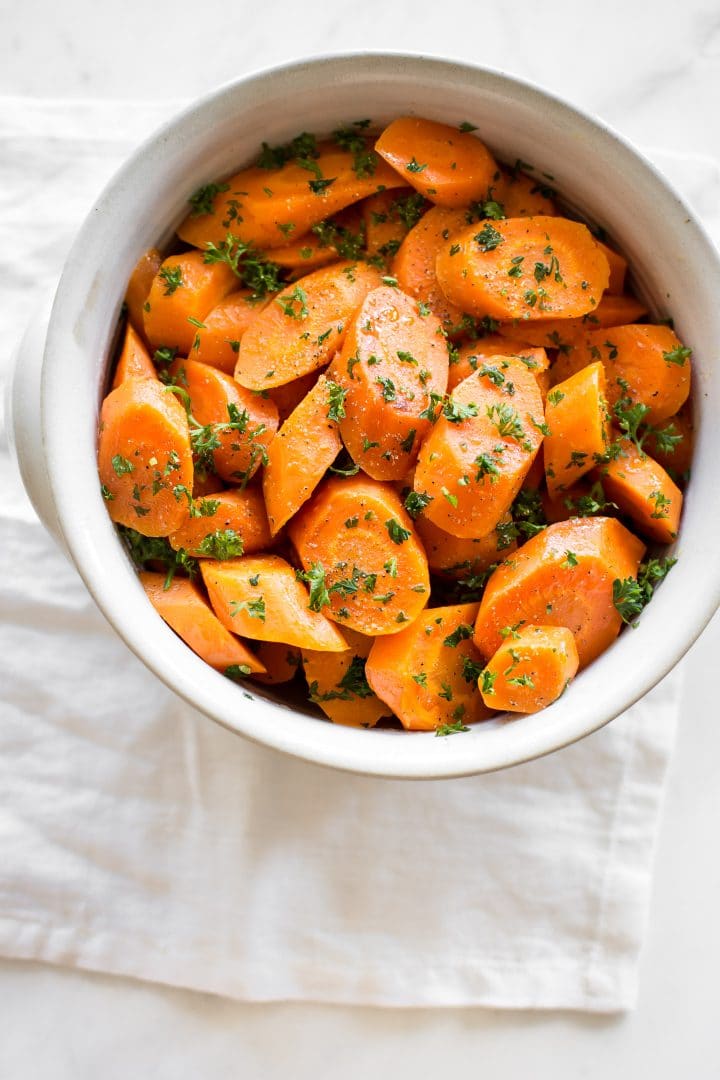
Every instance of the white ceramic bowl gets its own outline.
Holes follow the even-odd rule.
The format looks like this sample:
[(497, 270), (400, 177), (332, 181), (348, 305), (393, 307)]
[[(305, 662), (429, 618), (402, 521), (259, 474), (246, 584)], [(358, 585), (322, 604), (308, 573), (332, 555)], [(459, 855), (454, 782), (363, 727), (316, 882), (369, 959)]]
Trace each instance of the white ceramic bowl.
[[(94, 598), (115, 629), (152, 671), (195, 707), (235, 732), (310, 761), (367, 774), (415, 778), (453, 777), (505, 767), (553, 751), (601, 727), (645, 693), (674, 666), (705, 626), (720, 601), (720, 562), (715, 554), (720, 514), (716, 469), (720, 455), (720, 365), (720, 267), (714, 248), (684, 202), (640, 154), (602, 124), (539, 89), (503, 74), (443, 60), (391, 54), (361, 54), (308, 60), (238, 80), (199, 100), (149, 139), (111, 181), (84, 224), (65, 266), (43, 341), (42, 322), (35, 323), (24, 345), (13, 392), (15, 438), (23, 475), (36, 507), (67, 549)], [(501, 159), (521, 159), (554, 176), (558, 190), (620, 243), (634, 269), (635, 284), (660, 314), (672, 314), (679, 336), (693, 347), (697, 446), (678, 547), (681, 559), (633, 630), (625, 630), (615, 644), (573, 683), (562, 699), (538, 715), (481, 724), (459, 737), (437, 739), (432, 734), (357, 730), (336, 726), (284, 703), (273, 692), (252, 686), (242, 690), (197, 659), (151, 610), (100, 496), (95, 457), (97, 413), (106, 382), (111, 343), (127, 279), (139, 255), (153, 243), (162, 246), (186, 211), (186, 199), (197, 187), (254, 159), (261, 142), (282, 143), (302, 130), (324, 133), (345, 122), (368, 117), (379, 124), (409, 112), (452, 123), (469, 120)]]

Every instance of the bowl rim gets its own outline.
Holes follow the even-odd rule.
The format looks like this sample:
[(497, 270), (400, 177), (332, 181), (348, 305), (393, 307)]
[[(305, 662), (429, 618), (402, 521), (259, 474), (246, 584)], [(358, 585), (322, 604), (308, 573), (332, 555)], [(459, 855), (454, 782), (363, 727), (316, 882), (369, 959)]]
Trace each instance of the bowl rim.
[[(141, 164), (160, 144), (176, 136), (192, 119), (226, 97), (284, 76), (299, 77), (310, 70), (316, 74), (353, 64), (375, 65), (385, 76), (428, 77), (428, 71), (466, 79), (481, 78), (539, 105), (549, 105), (569, 122), (607, 140), (644, 171), (657, 190), (676, 203), (686, 215), (701, 256), (708, 264), (720, 289), (720, 262), (714, 245), (686, 201), (634, 145), (590, 112), (576, 107), (533, 82), (490, 67), (412, 52), (364, 50), (321, 54), (263, 68), (227, 82), (193, 100), (147, 137), (110, 179), (78, 233), (63, 269), (50, 318), (44, 352), (40, 408), (43, 449), (63, 540), (89, 592), (114, 629), (150, 670), (189, 704), (228, 729), (254, 741), (317, 764), (377, 777), (426, 779), (458, 777), (492, 771), (538, 758), (572, 743), (601, 728), (641, 698), (675, 666), (707, 625), (720, 603), (720, 565), (709, 571), (701, 596), (694, 597), (691, 616), (675, 639), (665, 637), (648, 658), (632, 690), (609, 687), (604, 700), (587, 703), (561, 739), (539, 725), (526, 726), (522, 738), (506, 737), (513, 721), (481, 734), (474, 730), (462, 740), (436, 739), (431, 750), (427, 741), (434, 733), (366, 732), (325, 723), (252, 694), (242, 713), (230, 719), (228, 688), (236, 695), (239, 690), (193, 655), (157, 617), (147, 620), (148, 634), (132, 622), (119, 599), (108, 588), (90, 518), (100, 521), (95, 512), (78, 517), (77, 493), (65, 481), (72, 456), (58, 424), (53, 422), (53, 403), (63, 393), (62, 344), (74, 330), (69, 312), (77, 308), (86, 245), (112, 204), (114, 194), (126, 187)], [(268, 706), (289, 711), (298, 722), (296, 727), (276, 724), (267, 715)], [(314, 738), (305, 720), (323, 733)], [(151, 635), (159, 647), (146, 650)], [(407, 752), (401, 751), (396, 741), (407, 742)], [(452, 749), (456, 742), (463, 742), (462, 752)]]

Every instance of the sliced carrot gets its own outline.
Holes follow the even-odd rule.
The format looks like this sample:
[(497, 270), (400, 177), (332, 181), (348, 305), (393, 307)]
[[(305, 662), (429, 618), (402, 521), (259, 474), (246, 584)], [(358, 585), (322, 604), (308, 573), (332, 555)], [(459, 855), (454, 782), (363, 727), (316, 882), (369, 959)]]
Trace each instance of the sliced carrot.
[(194, 472), (193, 487), (192, 494), (194, 498), (199, 499), (222, 492), (226, 490), (225, 482), (211, 469), (201, 466), (196, 466)]
[(291, 280), (296, 280), (313, 270), (342, 259), (359, 258), (365, 249), (365, 233), (362, 206), (367, 200), (363, 200), (359, 203), (353, 204), (326, 220), (316, 223), (309, 232), (295, 239), (293, 243), (281, 248), (275, 248), (265, 253), (266, 257), (287, 271)]
[(599, 470), (606, 495), (631, 519), (641, 533), (650, 539), (663, 543), (671, 543), (677, 536), (683, 500), (682, 493), (662, 466), (634, 446), (628, 439), (622, 439), (622, 456), (605, 465)]
[(142, 571), (139, 576), (144, 589), (152, 605), (163, 619), (193, 651), (212, 667), (221, 672), (231, 669), (230, 674), (240, 677), (266, 671), (263, 663), (232, 633), (221, 623), (212, 610), (197, 585), (189, 580), (175, 576), (169, 586), (165, 588), (166, 575)]
[(376, 150), (395, 170), (405, 184), (410, 184), (425, 197), (439, 205), (452, 208), (461, 207), (486, 195), (498, 168), (494, 158), (482, 142), (474, 135), (443, 124), (417, 117), (402, 117), (393, 121), (382, 133), (375, 145)]
[(367, 294), (350, 326), (340, 356), (332, 368), (345, 395), (340, 425), (342, 439), (354, 461), (369, 475), (378, 480), (397, 480), (402, 478), (415, 461), (421, 443), (431, 426), (434, 411), (432, 401), (444, 394), (448, 376), (448, 352), (438, 319), (431, 314), (420, 315), (415, 301), (396, 288), (384, 286)]
[(347, 649), (347, 643), (335, 625), (317, 610), (312, 610), (307, 588), (298, 580), (293, 567), (278, 555), (265, 554), (247, 556), (226, 561), (202, 560), (199, 565), (214, 611), (226, 628), (255, 640), (280, 642), (290, 645), (322, 651), (342, 652)]
[(477, 603), (428, 609), (421, 614), (410, 627), (391, 637), (378, 638), (373, 645), (366, 664), (366, 673), (369, 684), (381, 700), (387, 703), (407, 730), (431, 730), (463, 725), (486, 719), (490, 714), (478, 690), (477, 681), (483, 663), (472, 642), (473, 626), (478, 610)]
[(532, 372), (519, 360), (512, 357), (496, 357), (481, 367), (455, 389), (434, 427), (421, 446), (414, 478), (415, 491), (432, 497), (424, 512), (434, 524), (458, 537), (475, 538), (487, 535), (506, 512), (520, 489), (542, 440), (544, 417), (540, 391)]
[(668, 326), (639, 324), (613, 327), (611, 331), (597, 330), (587, 334), (567, 353), (559, 357), (553, 370), (553, 380), (561, 379), (594, 361), (601, 361), (605, 367), (608, 402), (613, 405), (626, 394), (649, 408), (648, 421), (655, 424), (674, 415), (688, 399), (691, 380), (690, 350), (686, 349)]
[(199, 330), (204, 329), (204, 319), (217, 304), (237, 286), (237, 279), (231, 269), (223, 263), (206, 264), (201, 253), (195, 251), (167, 257), (153, 280), (144, 309), (144, 332), (152, 348), (168, 347), (178, 349), (184, 356), (190, 352)]
[[(508, 556), (517, 547), (514, 539), (506, 546), (496, 528), (483, 537), (463, 539), (455, 536), (441, 529), (421, 513), (415, 520), (416, 528), (423, 544), (431, 571), (444, 577), (459, 579), (481, 574), (493, 564)], [(510, 520), (510, 515), (504, 515), (500, 523), (507, 524)]]
[(492, 188), (491, 197), (501, 205), (507, 218), (541, 216), (556, 216), (558, 211), (553, 199), (554, 192), (544, 181), (517, 169), (502, 170), (501, 175)]
[[(258, 643), (256, 650), (257, 657), (266, 669), (264, 673), (256, 676), (256, 681), (271, 685), (279, 685), (292, 681), (301, 665), (301, 653), (298, 648), (281, 643), (268, 641)], [(321, 653), (320, 655), (336, 655)]]
[(197, 331), (189, 354), (190, 358), (217, 368), (229, 375), (233, 374), (237, 361), (241, 340), (250, 323), (266, 305), (267, 300), (252, 301), (253, 292), (247, 289), (232, 292), (217, 304), (202, 321), (204, 326)]
[(538, 216), (481, 222), (468, 226), (444, 244), (436, 259), (436, 274), (440, 287), (451, 302), (470, 314), (503, 320), (522, 319), (527, 321), (560, 316), (566, 318), (581, 316), (595, 310), (608, 283), (609, 271), (607, 260), (586, 225), (564, 218)]
[(627, 261), (620, 253), (611, 248), (603, 242), (598, 240), (598, 244), (608, 260), (610, 275), (609, 273), (608, 293), (616, 295), (621, 295), (624, 290), (627, 271), (628, 266)]
[(323, 653), (303, 650), (302, 659), (311, 701), (318, 705), (332, 722), (346, 726), (367, 728), (372, 727), (383, 717), (391, 715), (391, 711), (385, 703), (379, 700), (369, 685), (365, 673), (365, 663), (374, 639), (345, 628), (342, 632), (347, 639), (349, 649), (341, 653)]
[(387, 260), (391, 260), (397, 252), (408, 231), (429, 205), (420, 195), (411, 188), (402, 188), (376, 193), (361, 202), (366, 241), (367, 256), (380, 256)]
[(138, 333), (144, 333), (144, 306), (147, 302), (153, 281), (162, 264), (162, 254), (155, 248), (151, 248), (142, 255), (132, 272), (129, 280), (125, 297), (130, 322)]
[(296, 278), (327, 265), (338, 261), (339, 257), (335, 247), (321, 244), (320, 238), (309, 232), (290, 245), (274, 249), (265, 253), (266, 257), (284, 269), (297, 272)]
[(567, 628), (553, 625), (525, 625), (516, 630), (511, 630), (503, 643), (489, 661), (482, 674), (479, 683), (486, 706), (506, 712), (534, 713), (548, 706), (560, 696), (576, 673), (579, 665), (578, 653), (572, 633)]
[(585, 667), (611, 644), (622, 626), (622, 620), (613, 602), (613, 580), (635, 577), (646, 546), (617, 520), (605, 517), (575, 518), (549, 526), (529, 540), (492, 574), (482, 599), (475, 628), (475, 644), (484, 658), (490, 659), (503, 642), (503, 630), (530, 624), (564, 626), (574, 634), (581, 667)]
[[(541, 347), (559, 349), (562, 356), (568, 352), (571, 346), (582, 339), (586, 333), (601, 327), (613, 327), (631, 323), (647, 314), (647, 308), (634, 297), (626, 295), (613, 295), (606, 292), (595, 309), (583, 317), (568, 319), (543, 319), (531, 320), (521, 319), (498, 326), (498, 335), (509, 339)], [(561, 378), (568, 377), (564, 373)]]
[(258, 552), (270, 545), (271, 539), (262, 493), (257, 489), (247, 488), (243, 490), (226, 490), (213, 496), (196, 499), (187, 511), (187, 515), (182, 525), (168, 537), (171, 546), (176, 550), (183, 549), (193, 556), (203, 556), (225, 560), (234, 556)]
[(664, 468), (669, 472), (676, 481), (681, 480), (690, 469), (693, 452), (694, 431), (689, 401), (680, 412), (664, 421), (661, 426), (659, 435), (654, 432), (650, 433), (644, 444), (644, 449)]
[(311, 495), (342, 448), (338, 425), (343, 406), (343, 395), (340, 386), (321, 375), (315, 385), (284, 423), (268, 448), (267, 461), (263, 476), (263, 489), (271, 531), (274, 536)]
[(545, 439), (543, 450), (548, 491), (553, 499), (565, 491), (595, 466), (598, 457), (603, 455), (607, 447), (607, 404), (605, 398), (605, 372), (602, 364), (596, 361), (555, 386), (549, 394), (546, 403), (546, 420), (549, 432)]
[(410, 231), (402, 242), (393, 262), (392, 271), (401, 289), (433, 312), (441, 321), (448, 332), (461, 324), (463, 316), (462, 309), (450, 303), (438, 284), (435, 268), (436, 257), (448, 239), (467, 225), (467, 217), (464, 211), (434, 207), (426, 213)]
[(589, 473), (570, 487), (553, 497), (545, 490), (541, 494), (543, 511), (548, 522), (553, 523), (580, 516), (593, 516), (599, 514), (612, 517), (618, 508), (607, 496), (597, 473)]
[(278, 423), (277, 409), (273, 402), (247, 390), (218, 369), (190, 360), (178, 360), (171, 365), (170, 373), (190, 397), (192, 417), (198, 424), (209, 427), (205, 444), (208, 440), (214, 445), (209, 451), (209, 458), (215, 471), (224, 479), (231, 483), (246, 483), (252, 477), (266, 457), (267, 449), (277, 429)]
[(278, 410), (279, 420), (281, 424), (285, 422), (311, 390), (317, 382), (319, 377), (319, 371), (315, 370), (290, 382), (263, 392), (274, 402)]
[(344, 149), (330, 142), (320, 143), (297, 155), (304, 164), (298, 164), (294, 157), (279, 168), (249, 167), (230, 177), (223, 184), (207, 186), (208, 198), (195, 205), (195, 209), (178, 228), (178, 235), (189, 244), (203, 248), (210, 242), (218, 244), (225, 240), (228, 231), (243, 242), (259, 248), (275, 249), (287, 246), (288, 240), (303, 236), (314, 225), (354, 202), (384, 188), (398, 187), (407, 182), (373, 152), (371, 146), (355, 135), (357, 149)]
[(492, 334), (460, 347), (450, 365), (448, 383), (448, 392), (452, 392), (456, 386), (491, 358), (499, 356), (513, 356), (521, 358), (535, 375), (540, 386), (539, 376), (549, 369), (549, 359), (544, 348), (535, 348), (518, 342), (507, 340), (496, 334)]
[(122, 349), (116, 367), (112, 385), (113, 389), (129, 378), (143, 378), (158, 379), (157, 373), (146, 347), (130, 321), (126, 323)]
[(112, 391), (104, 400), (101, 408), (98, 453), (99, 474), (110, 516), (113, 521), (133, 528), (145, 536), (164, 536), (176, 529), (185, 518), (186, 495), (193, 487), (193, 467), (187, 418), (183, 407), (158, 381), (149, 379), (129, 379)]
[(310, 501), (289, 524), (289, 535), (305, 571), (317, 579), (316, 594), (323, 603), (322, 609), (329, 617), (361, 633), (370, 634), (394, 634), (416, 618), (427, 602), (429, 591), (428, 565), (424, 551), (415, 534), (412, 522), (393, 488), (361, 475), (347, 479), (333, 478), (323, 483)]
[(368, 292), (381, 284), (380, 274), (376, 269), (361, 263), (344, 262), (318, 270), (304, 277), (301, 284), (286, 287), (253, 321), (243, 337), (235, 370), (235, 379), (242, 385), (252, 390), (261, 390), (283, 385), (326, 365), (343, 343), (348, 323)]

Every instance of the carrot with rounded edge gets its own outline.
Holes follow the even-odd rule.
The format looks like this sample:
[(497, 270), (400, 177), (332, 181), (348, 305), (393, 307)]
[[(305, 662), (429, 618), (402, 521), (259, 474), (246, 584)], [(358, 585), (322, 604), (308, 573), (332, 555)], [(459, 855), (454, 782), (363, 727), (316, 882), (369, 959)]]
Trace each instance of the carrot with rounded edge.
[(128, 379), (108, 394), (101, 406), (98, 453), (98, 466), (103, 494), (112, 520), (135, 529), (145, 536), (165, 536), (179, 526), (185, 517), (186, 497), (193, 487), (193, 466), (187, 417), (182, 406), (158, 381), (149, 379)]
[(301, 282), (284, 288), (253, 321), (242, 338), (234, 376), (240, 384), (252, 390), (268, 389), (288, 383), (328, 364), (335, 352), (342, 347), (349, 321), (368, 293), (381, 284), (380, 274), (376, 269), (365, 264), (345, 261), (316, 271), (302, 278)]
[(226, 628), (254, 640), (280, 642), (289, 645), (321, 651), (341, 652), (347, 650), (347, 643), (335, 625), (320, 612), (290, 564), (277, 555), (261, 554), (224, 561), (202, 560), (200, 564), (202, 575), (215, 613)]
[(647, 308), (634, 297), (626, 295), (613, 295), (606, 292), (592, 312), (577, 318), (563, 318), (528, 320), (522, 319), (501, 324), (496, 328), (499, 335), (508, 339), (539, 347), (559, 349), (561, 357), (567, 354), (573, 345), (582, 340), (586, 333), (604, 327), (613, 327), (633, 322), (647, 314)]
[(573, 635), (567, 628), (553, 625), (525, 625), (516, 630), (511, 629), (501, 646), (488, 662), (478, 681), (484, 702), (489, 707), (505, 712), (534, 713), (546, 707), (559, 698), (577, 672), (579, 660)]
[(319, 371), (315, 370), (288, 383), (274, 387), (264, 392), (275, 404), (278, 410), (280, 424), (284, 423), (310, 392), (317, 382), (320, 375)]
[(492, 199), (500, 204), (507, 218), (542, 216), (556, 216), (559, 212), (553, 200), (554, 191), (541, 179), (535, 178), (516, 168), (511, 170), (503, 169), (499, 178), (494, 183), (490, 193)]
[(256, 316), (267, 304), (268, 300), (252, 300), (253, 294), (251, 290), (244, 289), (232, 292), (218, 303), (202, 320), (204, 327), (198, 328), (189, 353), (189, 358), (217, 368), (229, 375), (233, 374), (237, 361), (241, 339), (250, 324)]
[[(270, 685), (280, 685), (292, 681), (301, 665), (301, 652), (297, 647), (270, 641), (257, 643), (256, 653), (258, 660), (265, 666), (265, 672), (255, 676), (257, 682)], [(317, 655), (336, 655), (323, 653)]]
[(314, 225), (353, 203), (384, 188), (398, 187), (405, 183), (394, 170), (373, 152), (372, 146), (357, 133), (349, 133), (349, 139), (354, 139), (354, 148), (346, 149), (329, 141), (316, 143), (312, 136), (299, 136), (307, 143), (280, 165), (280, 155), (262, 155), (271, 167), (251, 166), (229, 177), (224, 183), (208, 185), (195, 194), (193, 210), (176, 231), (183, 241), (203, 249), (208, 243), (221, 244), (229, 231), (241, 241), (257, 248), (275, 249), (287, 246), (288, 241), (303, 236)]
[(128, 313), (128, 318), (138, 333), (144, 333), (144, 306), (148, 299), (153, 280), (162, 265), (163, 257), (157, 248), (151, 248), (142, 255), (133, 270), (129, 279), (125, 297)]
[(591, 470), (606, 451), (608, 439), (608, 415), (605, 394), (605, 372), (601, 363), (597, 362), (589, 365), (553, 388), (548, 395), (546, 403), (546, 421), (549, 431), (544, 443), (543, 450), (548, 491), (552, 499), (567, 490), (581, 477)]
[(123, 344), (115, 371), (112, 385), (113, 389), (118, 387), (121, 383), (131, 378), (146, 378), (158, 380), (157, 372), (146, 347), (130, 321), (127, 321), (125, 328)]
[(334, 478), (324, 482), (310, 500), (289, 524), (289, 535), (308, 578), (313, 581), (313, 593), (327, 616), (356, 631), (370, 635), (394, 634), (416, 618), (427, 602), (429, 594), (429, 577), (426, 555), (397, 493), (391, 487), (360, 475), (347, 479)]
[(319, 706), (332, 722), (346, 726), (367, 728), (374, 727), (381, 718), (392, 714), (390, 708), (377, 697), (367, 682), (365, 671), (365, 663), (373, 642), (372, 638), (344, 628), (343, 633), (348, 643), (348, 650), (341, 653), (320, 653), (304, 649), (302, 659), (310, 700)]
[(438, 319), (431, 314), (420, 315), (415, 301), (396, 288), (384, 286), (367, 294), (350, 326), (341, 353), (330, 369), (345, 393), (339, 428), (344, 444), (355, 462), (369, 475), (378, 480), (399, 480), (415, 462), (420, 445), (434, 418), (434, 402), (445, 393), (448, 375), (448, 352)]
[(693, 424), (689, 401), (678, 413), (664, 421), (660, 429), (649, 434), (643, 445), (652, 458), (668, 471), (676, 482), (683, 479), (690, 469), (693, 453)]
[(480, 367), (490, 358), (500, 356), (513, 356), (521, 359), (534, 374), (541, 388), (545, 390), (544, 381), (541, 386), (540, 378), (549, 368), (549, 359), (544, 348), (538, 348), (505, 339), (496, 334), (491, 334), (460, 347), (450, 364), (448, 382), (448, 392), (452, 392), (456, 386)]
[(597, 243), (607, 258), (609, 267), (609, 272), (608, 293), (615, 295), (621, 295), (624, 290), (626, 277), (628, 266), (627, 261), (621, 254), (610, 247), (599, 239)]
[(429, 205), (420, 195), (411, 188), (402, 188), (376, 193), (361, 202), (366, 241), (366, 250), (368, 257), (382, 256), (387, 262), (394, 257), (409, 230), (422, 215)]
[(175, 348), (185, 355), (190, 353), (199, 331), (204, 329), (204, 319), (217, 304), (237, 286), (237, 279), (229, 267), (222, 263), (207, 264), (200, 252), (193, 251), (167, 257), (152, 282), (148, 298), (144, 306), (144, 333), (153, 348), (168, 347)]
[(510, 357), (496, 357), (490, 359), (454, 390), (435, 425), (421, 446), (414, 478), (415, 491), (432, 497), (424, 512), (434, 524), (458, 537), (471, 538), (487, 535), (509, 508), (520, 488), (541, 443), (545, 427), (541, 395), (533, 374), (520, 360)]
[(462, 207), (485, 196), (498, 170), (497, 164), (488, 149), (476, 136), (445, 124), (417, 117), (405, 116), (392, 121), (384, 130), (375, 144), (375, 149), (395, 170), (405, 184), (410, 184), (425, 197), (438, 205), (453, 208)]
[(462, 324), (463, 312), (459, 307), (450, 303), (438, 284), (435, 267), (436, 256), (448, 239), (467, 225), (466, 212), (433, 206), (410, 230), (400, 246), (392, 264), (392, 271), (402, 291), (414, 297), (418, 302), (418, 307), (429, 308), (441, 321), (445, 329), (452, 334), (452, 328)]
[[(444, 577), (460, 579), (481, 574), (503, 558), (508, 556), (517, 546), (515, 540), (503, 547), (501, 535), (496, 528), (486, 535), (476, 538), (462, 538), (456, 537), (437, 526), (421, 513), (415, 520), (416, 528), (423, 544), (431, 571)], [(511, 521), (510, 514), (504, 514), (499, 524), (506, 525)]]
[(193, 428), (193, 445), (202, 465), (213, 468), (223, 479), (231, 483), (247, 483), (265, 460), (268, 446), (272, 440), (278, 425), (277, 409), (273, 402), (250, 392), (219, 370), (196, 361), (178, 359), (171, 365), (170, 374), (177, 382), (178, 387), (189, 396), (192, 419), (204, 429)]
[(150, 602), (161, 617), (190, 648), (207, 663), (218, 671), (240, 678), (247, 675), (266, 672), (263, 663), (232, 633), (221, 623), (205, 599), (197, 585), (187, 579), (175, 577), (166, 589), (166, 575), (144, 571), (140, 573), (139, 578)]
[(621, 439), (622, 454), (601, 467), (599, 471), (605, 493), (634, 523), (642, 534), (661, 543), (669, 544), (677, 537), (683, 500), (682, 493), (663, 467), (626, 439)]
[(231, 489), (194, 500), (187, 510), (187, 515), (181, 526), (167, 537), (174, 550), (184, 549), (189, 555), (224, 560), (237, 556), (259, 552), (270, 545), (271, 537), (262, 493), (257, 488), (247, 488), (243, 490)]
[(608, 285), (609, 269), (607, 260), (586, 225), (560, 217), (538, 216), (480, 222), (467, 226), (444, 244), (436, 258), (436, 276), (441, 289), (451, 302), (472, 315), (492, 317), (499, 320), (522, 319), (529, 322), (550, 317), (576, 317), (594, 311)]
[(622, 626), (622, 619), (613, 602), (613, 581), (635, 576), (646, 546), (617, 520), (605, 517), (575, 518), (549, 526), (525, 543), (491, 575), (481, 602), (475, 626), (474, 641), (483, 658), (490, 659), (504, 641), (503, 631), (533, 624), (566, 627), (574, 634), (581, 668), (585, 667), (611, 644)]
[(263, 475), (263, 490), (271, 532), (274, 536), (311, 495), (342, 448), (338, 425), (344, 411), (342, 387), (321, 375), (318, 381), (280, 428), (268, 449), (267, 460)]
[(366, 665), (367, 680), (379, 698), (387, 704), (408, 730), (461, 730), (465, 725), (488, 718), (490, 714), (478, 690), (477, 680), (483, 665), (472, 641), (473, 626), (478, 610), (477, 603), (427, 609), (404, 631), (391, 637), (378, 638), (372, 646)]

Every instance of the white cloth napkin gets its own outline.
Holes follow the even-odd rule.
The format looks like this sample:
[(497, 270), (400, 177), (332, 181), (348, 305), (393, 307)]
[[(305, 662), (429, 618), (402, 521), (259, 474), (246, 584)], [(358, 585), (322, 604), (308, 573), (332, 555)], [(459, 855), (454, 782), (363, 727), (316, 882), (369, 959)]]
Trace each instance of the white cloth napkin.
[[(677, 719), (680, 684), (676, 675), (603, 731), (551, 757), (497, 774), (455, 781), (402, 783), (348, 776), (294, 761), (233, 736), (180, 702), (129, 653), (99, 615), (76, 574), (35, 519), (4, 449), (0, 449), (0, 952), (8, 956), (83, 967), (252, 1000), (300, 999), (399, 1006), (565, 1007), (606, 1012), (633, 1007), (637, 990), (638, 955), (649, 902), (652, 860), (664, 780)], [(73, 232), (101, 185), (137, 141), (172, 110), (169, 105), (56, 103), (0, 99), (0, 348), (8, 355), (41, 289), (56, 275)], [(717, 211), (720, 171), (710, 160), (663, 157), (662, 164), (705, 212)]]

